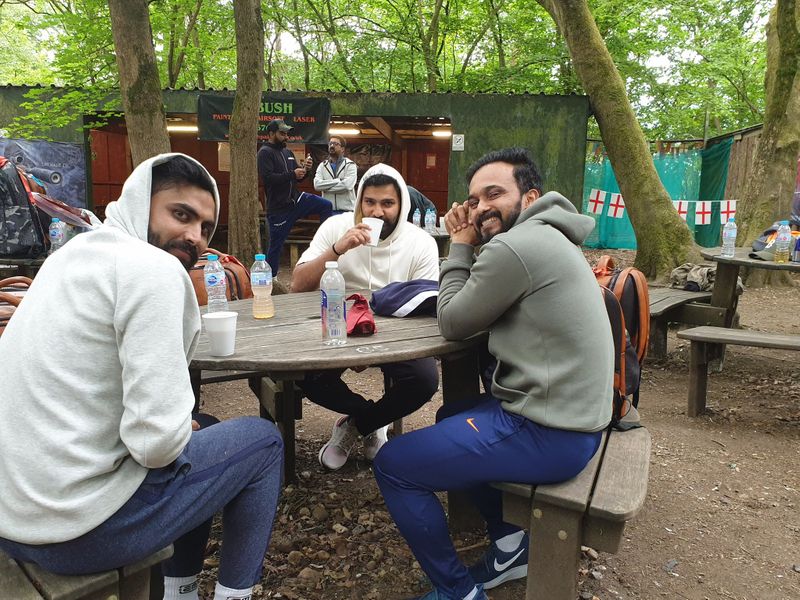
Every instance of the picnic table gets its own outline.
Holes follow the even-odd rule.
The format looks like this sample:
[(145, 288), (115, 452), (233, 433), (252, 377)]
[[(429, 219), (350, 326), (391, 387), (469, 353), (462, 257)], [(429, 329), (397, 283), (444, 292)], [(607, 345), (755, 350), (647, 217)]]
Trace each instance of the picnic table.
[[(485, 337), (481, 335), (466, 341), (448, 341), (440, 335), (436, 317), (414, 317), (398, 318), (375, 316), (377, 333), (366, 337), (351, 337), (345, 346), (329, 347), (322, 344), (321, 335), (319, 291), (274, 296), (276, 316), (265, 321), (252, 318), (252, 299), (228, 303), (231, 310), (238, 312), (235, 354), (227, 357), (214, 357), (209, 352), (209, 344), (205, 331), (201, 335), (199, 345), (190, 365), (190, 374), (195, 384), (204, 381), (203, 371), (234, 371), (250, 373), (260, 381), (250, 383), (259, 396), (263, 416), (274, 418), (284, 438), (286, 479), (291, 481), (295, 475), (295, 420), (300, 417), (300, 391), (296, 384), (308, 372), (326, 369), (365, 367), (413, 359), (434, 356), (442, 358), (442, 390), (445, 401), (456, 401), (479, 393), (477, 346)], [(368, 291), (357, 291), (368, 298), (372, 294)]]
[(691, 350), (687, 415), (696, 416), (702, 413), (706, 408), (708, 372), (710, 365), (722, 360), (726, 345), (737, 345), (788, 350), (800, 350), (800, 336), (775, 332), (744, 331), (731, 328), (738, 301), (736, 286), (740, 270), (742, 267), (795, 272), (800, 272), (800, 263), (789, 262), (781, 263), (750, 258), (750, 248), (737, 248), (733, 257), (721, 257), (721, 247), (701, 250), (701, 256), (718, 264), (713, 292), (711, 298), (710, 305), (724, 311), (724, 327), (707, 326), (694, 328), (679, 332), (677, 337), (691, 341)]

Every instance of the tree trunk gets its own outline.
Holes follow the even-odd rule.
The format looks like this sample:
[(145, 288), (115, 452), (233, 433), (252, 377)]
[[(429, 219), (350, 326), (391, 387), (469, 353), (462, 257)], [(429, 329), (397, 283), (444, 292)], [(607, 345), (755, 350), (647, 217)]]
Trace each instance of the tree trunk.
[(752, 170), (737, 210), (737, 221), (740, 221), (738, 243), (749, 246), (758, 235), (775, 220), (788, 218), (796, 183), (797, 160), (800, 149), (800, 76), (797, 71), (800, 60), (800, 37), (797, 30), (800, 25), (800, 4), (795, 0), (778, 0), (767, 25), (767, 71), (765, 80), (766, 94), (766, 107), (764, 123)]
[(537, 0), (552, 16), (566, 41), (575, 71), (587, 93), (615, 174), (620, 187), (637, 240), (636, 266), (650, 279), (666, 274), (674, 267), (684, 262), (692, 248), (692, 238), (688, 228), (672, 206), (671, 199), (660, 181), (653, 162), (649, 146), (637, 121), (627, 96), (624, 84), (605, 45), (585, 0)]
[(258, 179), (256, 156), (259, 111), (262, 92), (264, 65), (264, 30), (260, 0), (233, 0), (237, 50), (237, 87), (229, 132), (231, 159), (228, 223), (228, 251), (247, 264), (260, 249), (259, 230), (259, 218)]
[(110, 14), (120, 80), (120, 91), (134, 167), (151, 156), (170, 151), (170, 142), (167, 130), (161, 87), (153, 43), (147, 0), (109, 0)]

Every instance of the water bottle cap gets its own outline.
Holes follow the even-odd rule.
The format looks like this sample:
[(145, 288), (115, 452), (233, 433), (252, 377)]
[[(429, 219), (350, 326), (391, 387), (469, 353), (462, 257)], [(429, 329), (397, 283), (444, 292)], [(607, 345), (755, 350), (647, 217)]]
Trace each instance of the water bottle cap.
[(729, 216), (728, 222), (735, 222), (735, 219), (732, 215), (730, 218)]
[(53, 217), (51, 220), (52, 223), (56, 223), (60, 222), (60, 219), (56, 217)]
[(338, 268), (338, 262), (336, 261), (326, 261), (325, 264), (325, 268), (328, 269), (335, 268), (333, 269)]
[(781, 223), (779, 224), (784, 225), (789, 225), (789, 221), (787, 220), (783, 220), (779, 222)]
[(218, 256), (214, 254), (210, 254), (206, 257), (209, 262), (216, 261), (218, 260)]
[(255, 255), (255, 260), (258, 261), (264, 261), (266, 257), (265, 256), (265, 255), (260, 253)]

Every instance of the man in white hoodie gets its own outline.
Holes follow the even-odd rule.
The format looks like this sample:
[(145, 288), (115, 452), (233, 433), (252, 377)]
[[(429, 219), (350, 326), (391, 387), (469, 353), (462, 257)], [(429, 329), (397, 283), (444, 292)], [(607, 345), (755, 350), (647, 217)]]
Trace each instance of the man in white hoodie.
[[(355, 211), (332, 216), (320, 226), (309, 247), (302, 255), (293, 273), (292, 290), (296, 292), (317, 289), (327, 261), (337, 261), (349, 290), (377, 290), (390, 283), (421, 279), (438, 280), (439, 273), (437, 244), (431, 236), (405, 219), (411, 205), (408, 190), (401, 175), (389, 165), (378, 164), (368, 170), (359, 184)], [(386, 432), (388, 424), (415, 411), (431, 398), (438, 388), (438, 372), (433, 357), (379, 366), (390, 382), (383, 397), (375, 403), (350, 390), (341, 378), (342, 370), (330, 370), (308, 375), (300, 385), (310, 400), (326, 408), (344, 414), (334, 425), (331, 438), (320, 450), (319, 459), (322, 465), (334, 471), (344, 466), (355, 443), (363, 437), (365, 458), (372, 460), (386, 440)], [(370, 240), (369, 229), (361, 217), (376, 217), (384, 221), (379, 244), (375, 247), (367, 245)]]
[(235, 419), (198, 430), (191, 417), (194, 399), (187, 369), (200, 335), (200, 313), (188, 271), (207, 246), (218, 220), (219, 200), (215, 181), (198, 162), (182, 154), (162, 154), (141, 163), (126, 181), (119, 200), (108, 205), (104, 225), (74, 238), (46, 261), (0, 340), (0, 414), (0, 550), (59, 574), (83, 574), (111, 569), (135, 562), (172, 543), (175, 555), (163, 564), (166, 600), (197, 600), (197, 582), (213, 514), (224, 512), (224, 547), (214, 600), (250, 598), (252, 586), (258, 581), (278, 501), (282, 463), (282, 441), (273, 424), (258, 418)]

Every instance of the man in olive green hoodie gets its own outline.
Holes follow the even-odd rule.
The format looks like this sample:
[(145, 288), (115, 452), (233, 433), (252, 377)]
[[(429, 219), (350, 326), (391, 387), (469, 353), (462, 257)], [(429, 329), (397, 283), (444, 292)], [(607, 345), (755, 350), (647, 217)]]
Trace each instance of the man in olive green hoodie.
[[(377, 455), (373, 468), (388, 508), (434, 588), (424, 600), (485, 600), (485, 590), (527, 574), (528, 540), (524, 531), (502, 521), (502, 495), (487, 483), (505, 481), (539, 484), (568, 480), (582, 470), (594, 454), (611, 417), (613, 381), (613, 344), (609, 321), (595, 278), (579, 247), (594, 226), (591, 218), (578, 214), (572, 204), (557, 192), (542, 195), (540, 175), (526, 149), (510, 148), (485, 155), (468, 170), (469, 197), (464, 204), (455, 203), (444, 219), (451, 238), (451, 250), (441, 269), (438, 320), (443, 337), (462, 340), (488, 329), (490, 353), (497, 359), (490, 392), (460, 406), (445, 405), (437, 416), (437, 424), (391, 440)], [(450, 539), (444, 512), (434, 492), (467, 489), (486, 521), (492, 544), (480, 563), (468, 568), (460, 562)], [(474, 247), (483, 244), (477, 258)]]

